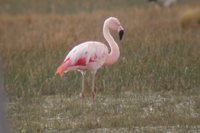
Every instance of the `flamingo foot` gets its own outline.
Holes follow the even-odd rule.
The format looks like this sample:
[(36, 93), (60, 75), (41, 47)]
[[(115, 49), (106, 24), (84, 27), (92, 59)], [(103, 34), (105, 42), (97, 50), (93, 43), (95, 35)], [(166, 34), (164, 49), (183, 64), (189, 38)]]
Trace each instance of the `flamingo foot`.
[(83, 90), (80, 94), (81, 99), (84, 99), (85, 95)]

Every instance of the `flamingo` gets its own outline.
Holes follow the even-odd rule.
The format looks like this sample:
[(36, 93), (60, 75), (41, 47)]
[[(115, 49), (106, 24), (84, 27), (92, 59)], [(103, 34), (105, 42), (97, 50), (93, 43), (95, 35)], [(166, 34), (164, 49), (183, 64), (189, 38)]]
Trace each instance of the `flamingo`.
[(150, 2), (154, 2), (158, 4), (160, 6), (166, 7), (170, 7), (174, 5), (176, 2), (176, 0), (147, 0)]
[(85, 97), (84, 90), (84, 83), (86, 71), (87, 71), (91, 72), (92, 76), (92, 89), (91, 94), (93, 98), (94, 101), (95, 97), (95, 75), (98, 69), (104, 65), (111, 65), (115, 63), (118, 59), (120, 55), (119, 47), (110, 33), (110, 30), (118, 31), (119, 35), (119, 38), (121, 41), (124, 33), (124, 30), (120, 23), (118, 19), (114, 17), (109, 17), (104, 21), (103, 30), (103, 34), (110, 47), (110, 51), (109, 53), (109, 48), (104, 44), (100, 42), (94, 41), (88, 41), (80, 44), (74, 47), (68, 54), (65, 58), (61, 65), (57, 68), (56, 73), (62, 77), (65, 73), (74, 70), (81, 72), (82, 78), (82, 89), (80, 95), (82, 99)]

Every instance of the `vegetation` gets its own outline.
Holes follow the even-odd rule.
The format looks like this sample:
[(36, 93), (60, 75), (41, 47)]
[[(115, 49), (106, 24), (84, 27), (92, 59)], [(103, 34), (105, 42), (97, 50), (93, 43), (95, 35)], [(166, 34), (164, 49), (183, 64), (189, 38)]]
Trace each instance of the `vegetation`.
[(195, 28), (200, 28), (200, 9), (192, 9), (191, 11), (191, 9), (183, 13), (181, 17), (180, 18), (180, 23), (183, 29), (194, 27)]
[[(154, 7), (134, 6), (129, 5), (121, 8), (116, 8), (116, 6), (109, 10), (100, 9), (89, 12), (84, 12), (61, 14), (52, 13), (48, 14), (38, 13), (18, 14), (2, 14), (0, 17), (0, 52), (4, 63), (5, 85), (8, 102), (7, 105), (8, 116), (10, 123), (11, 132), (27, 133), (44, 132), (50, 133), (57, 132), (121, 132), (200, 132), (200, 100), (199, 96), (200, 92), (200, 45), (199, 30), (191, 29), (184, 31), (180, 27), (178, 18), (181, 11), (189, 7), (189, 5), (180, 5), (169, 9), (154, 9)], [(57, 67), (62, 61), (66, 53), (74, 46), (79, 43), (89, 40), (105, 41), (102, 34), (102, 25), (104, 20), (110, 16), (115, 16), (120, 20), (125, 29), (125, 33), (124, 40), (119, 41), (115, 32), (113, 34), (120, 46), (121, 54), (119, 61), (114, 66), (101, 68), (97, 74), (97, 80), (96, 84), (97, 96), (96, 103), (93, 103), (90, 94), (91, 88), (90, 75), (87, 73), (86, 85), (87, 87), (85, 100), (82, 106), (79, 96), (80, 90), (80, 73), (76, 72), (69, 72), (62, 79), (54, 74)]]

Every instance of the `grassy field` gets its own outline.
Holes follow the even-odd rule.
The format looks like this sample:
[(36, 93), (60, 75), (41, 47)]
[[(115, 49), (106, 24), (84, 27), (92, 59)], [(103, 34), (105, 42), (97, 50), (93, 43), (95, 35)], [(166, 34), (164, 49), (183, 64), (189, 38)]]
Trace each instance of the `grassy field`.
[[(179, 17), (181, 12), (192, 7), (190, 5), (182, 4), (170, 9), (156, 9), (152, 6), (143, 5), (139, 3), (138, 7), (131, 4), (127, 1), (127, 5), (125, 4), (120, 7), (120, 2), (111, 8), (95, 7), (92, 11), (75, 9), (64, 14), (57, 12), (49, 13), (29, 11), (20, 11), (6, 12), (4, 8), (0, 16), (0, 51), (4, 64), (5, 85), (7, 97), (7, 109), (10, 126), (12, 133), (37, 133), (94, 132), (123, 133), (136, 132), (170, 132), (174, 133), (191, 132), (200, 132), (200, 35), (200, 29), (193, 29), (181, 30), (179, 23)], [(118, 17), (125, 29), (124, 40), (119, 41), (115, 32), (113, 34), (117, 41), (121, 51), (121, 55), (119, 61), (111, 67), (104, 67), (99, 70), (97, 74), (96, 91), (97, 89), (97, 99), (94, 105), (90, 94), (91, 88), (91, 75), (87, 73), (86, 84), (86, 97), (82, 108), (80, 98), (79, 99), (81, 74), (77, 72), (72, 72), (68, 73), (62, 78), (54, 75), (56, 68), (62, 61), (66, 53), (77, 44), (89, 40), (95, 40), (105, 42), (102, 33), (102, 25), (104, 20), (110, 16)], [(17, 5), (16, 9), (21, 9)], [(10, 0), (10, 3), (15, 2)]]

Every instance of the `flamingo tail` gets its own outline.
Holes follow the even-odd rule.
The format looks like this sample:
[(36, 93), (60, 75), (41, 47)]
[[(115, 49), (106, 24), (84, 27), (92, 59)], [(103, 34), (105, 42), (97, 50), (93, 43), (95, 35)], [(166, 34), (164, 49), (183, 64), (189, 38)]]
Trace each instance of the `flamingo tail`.
[(57, 76), (57, 74), (61, 76), (62, 77), (63, 76), (65, 71), (67, 70), (68, 66), (68, 61), (64, 62), (57, 68), (55, 75), (56, 74)]

